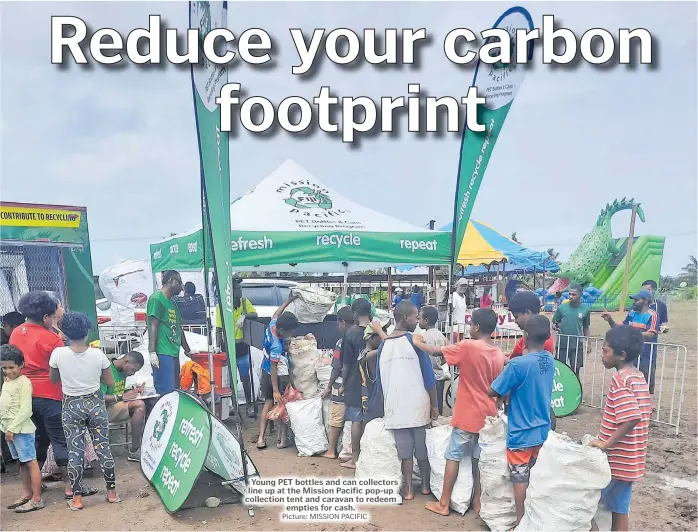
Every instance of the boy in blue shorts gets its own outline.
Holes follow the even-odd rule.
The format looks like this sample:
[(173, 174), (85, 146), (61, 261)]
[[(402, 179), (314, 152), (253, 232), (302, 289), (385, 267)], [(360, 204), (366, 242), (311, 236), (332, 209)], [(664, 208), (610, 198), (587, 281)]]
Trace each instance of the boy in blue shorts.
[(24, 366), (24, 357), (22, 353), (17, 347), (10, 345), (3, 345), (0, 349), (0, 363), (5, 379), (0, 400), (0, 429), (4, 434), (12, 457), (19, 461), (23, 488), (23, 494), (21, 498), (9, 505), (7, 509), (13, 509), (18, 513), (25, 513), (42, 509), (45, 505), (41, 498), (41, 475), (36, 456), (35, 443), (35, 425), (31, 422), (32, 410), (32, 385), (29, 379), (21, 373)]
[(554, 360), (551, 354), (544, 349), (544, 344), (550, 337), (550, 321), (545, 316), (535, 315), (528, 320), (525, 326), (525, 341), (528, 354), (511, 359), (497, 379), (492, 383), (489, 393), (490, 397), (496, 397), (499, 405), (507, 394), (510, 394), (507, 434), (507, 458), (511, 479), (514, 485), (514, 493), (518, 523), (524, 515), (524, 506), (531, 468), (535, 463), (540, 449), (547, 437), (551, 427), (550, 411), (554, 376)]

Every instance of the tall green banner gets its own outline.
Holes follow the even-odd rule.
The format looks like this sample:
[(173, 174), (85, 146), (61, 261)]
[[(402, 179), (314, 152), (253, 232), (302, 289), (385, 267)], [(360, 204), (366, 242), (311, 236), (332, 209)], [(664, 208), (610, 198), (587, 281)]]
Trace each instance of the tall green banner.
[[(215, 101), (220, 94), (221, 87), (227, 83), (227, 69), (204, 58), (202, 65), (191, 65), (191, 74), (200, 157), (203, 225), (204, 233), (210, 235), (210, 240), (205, 238), (203, 253), (208, 264), (211, 256), (221, 301), (222, 319), (232, 378), (232, 386), (236, 393), (237, 375), (234, 335), (233, 296), (230, 245), (231, 240), (230, 209), (229, 133), (220, 131), (220, 110)], [(218, 28), (225, 28), (227, 23), (227, 2), (190, 1), (190, 27), (199, 31), (199, 43), (203, 57), (203, 40), (207, 33)]]
[[(494, 147), (503, 126), (504, 122), (525, 74), (524, 65), (517, 65), (514, 61), (516, 34), (517, 29), (529, 31), (533, 29), (533, 21), (528, 11), (522, 7), (511, 8), (499, 17), (492, 28), (505, 29), (510, 34), (512, 61), (508, 64), (501, 63), (489, 64), (478, 61), (472, 85), (478, 87), (478, 95), (486, 99), (485, 104), (478, 107), (478, 123), (486, 125), (483, 132), (475, 132), (464, 129), (461, 147), (454, 210), (454, 222), (452, 236), (452, 264), (454, 271), (472, 209)], [(533, 42), (528, 47), (528, 59), (532, 60)]]

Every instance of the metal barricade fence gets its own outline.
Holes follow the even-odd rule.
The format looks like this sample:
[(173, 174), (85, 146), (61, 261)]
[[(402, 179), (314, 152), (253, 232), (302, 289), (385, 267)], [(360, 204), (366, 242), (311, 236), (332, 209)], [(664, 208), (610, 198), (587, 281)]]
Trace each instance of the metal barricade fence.
[[(644, 375), (651, 392), (653, 410), (651, 416), (651, 421), (676, 428), (674, 434), (679, 435), (681, 410), (685, 397), (685, 382), (688, 358), (686, 346), (674, 344), (656, 343), (645, 343), (650, 346), (648, 356), (643, 352), (634, 364)], [(560, 335), (555, 334), (555, 358), (565, 357), (568, 364), (574, 369), (575, 357), (580, 358), (581, 366), (577, 372), (583, 391), (582, 403), (593, 408), (603, 408), (614, 370), (605, 368), (602, 361), (603, 338)]]
[[(652, 343), (649, 359), (644, 354), (638, 358), (634, 365), (643, 372), (652, 392), (652, 405), (651, 422), (675, 427), (675, 435), (679, 435), (682, 406), (685, 398), (685, 385), (688, 357), (686, 346), (674, 344)], [(604, 407), (608, 390), (614, 370), (605, 368), (602, 362), (602, 348), (604, 339), (597, 337), (584, 337), (553, 334), (555, 342), (555, 358), (564, 357), (565, 361), (574, 369), (576, 357), (581, 357), (578, 375), (582, 388), (582, 404), (599, 409)], [(493, 336), (493, 340), (505, 354), (511, 354), (516, 343), (522, 335), (521, 331), (498, 327)], [(453, 333), (450, 327), (441, 325), (440, 329), (451, 342), (459, 338), (468, 338), (468, 326), (454, 327)], [(458, 368), (450, 367), (454, 380), (458, 375)]]
[[(141, 345), (147, 332), (147, 327), (142, 323), (138, 323), (133, 326), (116, 326), (107, 324), (99, 325), (99, 338), (101, 347), (104, 352), (108, 354), (113, 354), (117, 356), (127, 353)], [(183, 331), (198, 334), (203, 336), (207, 335), (207, 325), (182, 325)], [(212, 339), (216, 344), (216, 338), (214, 333), (212, 333)]]
[(106, 354), (118, 356), (122, 355), (134, 350), (142, 344), (143, 338), (147, 331), (145, 325), (124, 326), (104, 325), (99, 325), (98, 329), (99, 333), (99, 339), (101, 348)]

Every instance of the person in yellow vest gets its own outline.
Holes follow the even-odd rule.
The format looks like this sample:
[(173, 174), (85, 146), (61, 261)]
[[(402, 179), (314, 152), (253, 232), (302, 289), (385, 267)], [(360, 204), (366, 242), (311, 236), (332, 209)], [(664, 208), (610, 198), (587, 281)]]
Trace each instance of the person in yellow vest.
[[(233, 298), (234, 330), (236, 361), (238, 372), (243, 386), (247, 408), (247, 416), (251, 418), (255, 418), (254, 407), (252, 402), (251, 385), (251, 361), (249, 345), (242, 341), (244, 336), (242, 327), (245, 319), (257, 319), (258, 316), (255, 308), (247, 298), (243, 297), (242, 290), (239, 279), (234, 278)], [(222, 322), (222, 317), (219, 304), (216, 309), (216, 332), (219, 345), (223, 351), (227, 351), (227, 346), (224, 344), (222, 332), (223, 327)]]

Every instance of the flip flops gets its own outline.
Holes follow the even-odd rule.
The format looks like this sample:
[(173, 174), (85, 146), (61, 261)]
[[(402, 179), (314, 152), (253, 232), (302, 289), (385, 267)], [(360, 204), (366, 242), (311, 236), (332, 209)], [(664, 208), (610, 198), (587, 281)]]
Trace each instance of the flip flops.
[(117, 498), (114, 500), (110, 500), (108, 496), (108, 495), (104, 497), (108, 503), (113, 504), (121, 503), (122, 502), (121, 498), (117, 495)]
[[(85, 487), (81, 495), (84, 497), (88, 497), (96, 494), (99, 492), (99, 488), (91, 486), (86, 486), (88, 487)], [(73, 495), (64, 494), (65, 499), (67, 500), (71, 500), (73, 499)]]

